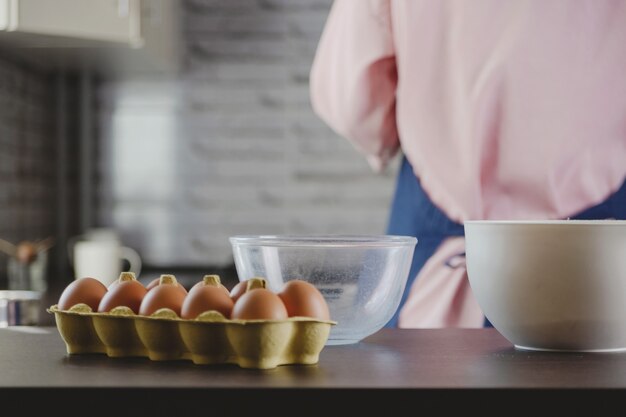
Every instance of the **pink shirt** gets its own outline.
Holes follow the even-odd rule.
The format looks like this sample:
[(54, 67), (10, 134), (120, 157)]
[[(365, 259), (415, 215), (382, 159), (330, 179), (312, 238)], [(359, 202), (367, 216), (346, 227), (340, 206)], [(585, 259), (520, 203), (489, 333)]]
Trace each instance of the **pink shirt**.
[[(432, 201), (456, 222), (475, 219), (558, 219), (567, 217), (603, 201), (624, 182), (626, 171), (626, 0), (513, 0), (335, 0), (320, 42), (310, 75), (311, 100), (316, 113), (338, 133), (348, 139), (367, 157), (373, 168), (380, 171), (401, 148)], [(459, 297), (437, 301), (438, 290), (429, 298), (421, 287), (445, 271), (435, 271), (418, 278), (399, 320), (404, 327), (473, 326), (462, 321), (446, 319)], [(439, 317), (423, 321), (413, 316), (431, 312), (434, 305), (443, 310)], [(458, 292), (468, 280), (457, 280)]]

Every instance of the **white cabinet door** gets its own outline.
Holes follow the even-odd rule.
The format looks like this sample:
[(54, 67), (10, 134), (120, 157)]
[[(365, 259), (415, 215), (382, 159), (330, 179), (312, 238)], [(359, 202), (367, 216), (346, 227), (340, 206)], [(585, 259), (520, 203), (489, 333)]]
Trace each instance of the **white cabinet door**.
[(0, 5), (0, 29), (28, 34), (53, 36), (127, 44), (136, 47), (141, 46), (142, 41), (140, 23), (140, 0), (1, 0)]

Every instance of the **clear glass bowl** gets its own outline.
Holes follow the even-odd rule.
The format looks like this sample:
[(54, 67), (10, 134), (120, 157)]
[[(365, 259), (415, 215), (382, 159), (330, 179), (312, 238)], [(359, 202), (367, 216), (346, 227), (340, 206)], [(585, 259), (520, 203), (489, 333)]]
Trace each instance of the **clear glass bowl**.
[(355, 343), (381, 329), (393, 315), (398, 307), (406, 284), (417, 239), (406, 236), (350, 236), (346, 235), (300, 236), (261, 236), (234, 236), (230, 238), (237, 272), (240, 281), (255, 277), (267, 278), (269, 290), (279, 291), (285, 282), (294, 279), (306, 280), (316, 286), (324, 296), (328, 304), (332, 320), (338, 321), (333, 327), (326, 345), (334, 345)]

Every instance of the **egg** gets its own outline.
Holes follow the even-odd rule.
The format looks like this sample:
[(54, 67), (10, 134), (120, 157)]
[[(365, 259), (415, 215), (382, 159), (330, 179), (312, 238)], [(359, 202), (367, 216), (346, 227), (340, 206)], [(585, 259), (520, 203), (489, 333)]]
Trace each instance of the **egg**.
[(290, 318), (297, 316), (314, 318), (322, 320), (330, 320), (329, 308), (325, 299), (319, 290), (311, 283), (301, 280), (291, 280), (284, 284), (283, 288), (277, 294), (283, 302)]
[(61, 310), (68, 310), (73, 306), (80, 303), (88, 305), (93, 311), (97, 311), (100, 302), (107, 291), (107, 287), (101, 282), (95, 278), (91, 277), (81, 277), (83, 278), (76, 279), (65, 288), (60, 297), (57, 307)]
[(197, 287), (208, 285), (215, 286), (219, 287), (225, 293), (230, 296), (229, 290), (223, 285), (222, 286), (221, 281), (219, 275), (205, 275), (201, 281), (195, 284), (191, 287), (190, 291)]
[(147, 291), (140, 305), (139, 314), (149, 316), (161, 308), (168, 308), (175, 312), (180, 318), (182, 305), (187, 294), (187, 291), (181, 291), (182, 286), (178, 283), (173, 275), (162, 275), (159, 279), (158, 284)]
[(263, 278), (255, 277), (239, 282), (233, 287), (230, 292), (230, 296), (233, 301), (236, 302), (240, 296), (244, 294), (247, 290), (248, 283), (252, 280), (255, 279), (261, 280), (262, 286), (254, 286), (249, 289), (262, 288), (266, 288), (266, 282)]
[(142, 301), (148, 290), (136, 279), (134, 274), (130, 273), (122, 273), (119, 278), (110, 285), (108, 291), (102, 298), (98, 307), (98, 312), (108, 312), (114, 308), (120, 306), (124, 306), (130, 308), (135, 314), (139, 314), (139, 309)]
[(239, 297), (234, 304), (231, 316), (232, 319), (254, 320), (255, 319), (278, 320), (283, 320), (287, 318), (288, 314), (284, 304), (278, 295), (271, 291), (265, 288), (265, 280), (256, 278), (253, 278), (248, 281), (245, 293)]
[(228, 290), (221, 284), (218, 277), (214, 275), (208, 275), (200, 282), (194, 285), (189, 292), (184, 301), (181, 310), (181, 317), (184, 319), (194, 319), (199, 315), (207, 311), (217, 311), (227, 318), (230, 317), (234, 302), (230, 297)]
[[(147, 286), (146, 284), (146, 288), (148, 291), (150, 290), (158, 285), (159, 285), (160, 279), (162, 277), (159, 277), (150, 282)], [(188, 291), (179, 283), (177, 281), (174, 285), (178, 287), (180, 291), (181, 291), (186, 295)]]
[(234, 303), (235, 302), (236, 302), (239, 297), (245, 293), (246, 289), (247, 282), (245, 281), (241, 281), (235, 285), (231, 290), (230, 292), (230, 296)]

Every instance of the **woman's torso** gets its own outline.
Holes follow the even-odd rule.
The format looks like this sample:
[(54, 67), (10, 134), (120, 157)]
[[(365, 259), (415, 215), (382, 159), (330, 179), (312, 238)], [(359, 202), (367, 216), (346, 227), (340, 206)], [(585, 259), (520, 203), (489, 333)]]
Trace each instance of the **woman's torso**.
[(403, 150), (429, 196), (450, 218), (458, 222), (469, 219), (565, 218), (603, 200), (623, 183), (626, 168), (626, 1), (593, 0), (572, 2), (568, 0), (504, 2), (500, 0), (455, 1), (395, 0), (391, 2), (391, 19), (398, 74), (396, 104), (398, 132)]

